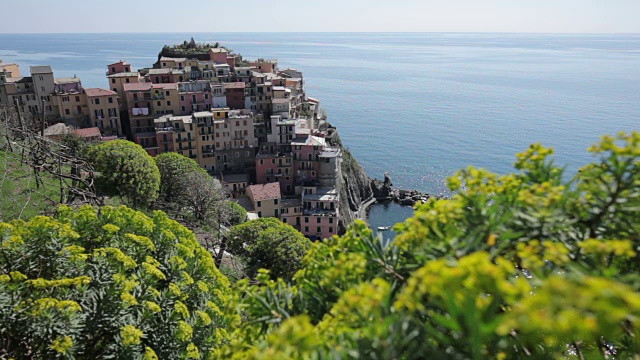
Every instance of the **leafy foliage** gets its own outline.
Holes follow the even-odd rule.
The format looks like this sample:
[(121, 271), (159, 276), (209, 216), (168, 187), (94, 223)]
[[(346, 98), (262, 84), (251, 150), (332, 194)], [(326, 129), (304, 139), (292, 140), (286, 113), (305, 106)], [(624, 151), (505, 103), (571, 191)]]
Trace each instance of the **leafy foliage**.
[(247, 221), (247, 213), (245, 209), (237, 203), (230, 200), (226, 202), (224, 206), (226, 207), (226, 213), (228, 214), (227, 219), (229, 225), (232, 226), (238, 225)]
[(301, 266), (301, 260), (312, 243), (293, 227), (274, 218), (261, 218), (256, 220), (244, 223), (233, 227), (227, 235), (229, 250), (232, 254), (245, 258), (246, 264), (245, 273), (252, 278), (257, 274), (258, 269), (264, 268), (269, 270), (274, 278), (290, 279)]
[[(302, 268), (289, 284), (260, 273), (257, 285), (240, 280), (233, 308), (247, 320), (230, 336), (234, 339), (222, 350), (225, 357), (243, 359), (334, 358), (401, 359), (436, 358), (464, 359), (636, 358), (640, 352), (640, 257), (640, 132), (609, 137), (589, 150), (599, 157), (568, 181), (550, 158), (552, 151), (537, 144), (517, 156), (516, 173), (501, 176), (470, 166), (449, 179), (450, 190), (458, 192), (450, 199), (433, 199), (417, 207), (414, 216), (393, 229), (399, 233), (390, 244), (375, 238), (362, 221), (353, 224), (344, 236), (313, 244), (302, 261)], [(246, 238), (262, 237), (260, 230), (246, 231)]]
[(207, 173), (194, 160), (178, 153), (170, 152), (166, 152), (155, 157), (155, 161), (160, 173), (160, 186), (159, 199), (169, 202), (180, 196), (184, 189), (182, 180), (185, 175), (192, 172), (202, 172)]
[(27, 222), (17, 220), (10, 223), (0, 223), (0, 315), (3, 320), (0, 324), (0, 344), (4, 356), (16, 358), (146, 358), (196, 358), (214, 356), (217, 348), (228, 339), (225, 329), (235, 319), (222, 313), (230, 295), (229, 282), (216, 268), (210, 254), (198, 244), (194, 234), (161, 212), (155, 212), (151, 218), (126, 207), (103, 207), (99, 213), (87, 206), (75, 211), (62, 205), (56, 218), (38, 216)]
[(148, 205), (157, 199), (160, 182), (160, 173), (153, 159), (140, 145), (124, 140), (116, 140), (98, 144), (89, 149), (89, 156), (93, 165), (100, 174), (97, 180), (97, 185), (101, 191), (111, 195), (117, 195), (127, 199), (135, 207)]

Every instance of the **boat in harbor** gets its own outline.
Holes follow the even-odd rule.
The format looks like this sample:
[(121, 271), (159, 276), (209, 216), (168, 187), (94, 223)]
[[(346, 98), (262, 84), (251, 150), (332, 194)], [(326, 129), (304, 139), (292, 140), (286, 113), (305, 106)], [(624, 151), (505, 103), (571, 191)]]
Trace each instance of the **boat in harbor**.
[(380, 226), (376, 228), (378, 229), (376, 230), (381, 231), (386, 231), (391, 229), (391, 226)]

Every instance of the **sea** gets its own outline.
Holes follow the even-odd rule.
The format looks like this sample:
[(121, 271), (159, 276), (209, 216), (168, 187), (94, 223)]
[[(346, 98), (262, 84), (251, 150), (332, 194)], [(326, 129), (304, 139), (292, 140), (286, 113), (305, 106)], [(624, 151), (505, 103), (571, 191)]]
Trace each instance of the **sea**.
[[(556, 150), (555, 162), (566, 167), (567, 177), (594, 158), (585, 150), (603, 135), (640, 129), (640, 34), (601, 35), (593, 34), (422, 33), (148, 33), (118, 34), (0, 34), (0, 60), (21, 64), (23, 74), (33, 65), (51, 65), (56, 77), (79, 76), (85, 87), (107, 87), (106, 64), (125, 59), (136, 69), (153, 65), (163, 45), (180, 43), (193, 37), (197, 42), (218, 42), (247, 58), (278, 58), (280, 68), (292, 67), (303, 71), (307, 95), (320, 99), (332, 125), (337, 126), (344, 143), (371, 177), (382, 178), (386, 171), (397, 188), (419, 190), (434, 195), (448, 195), (445, 179), (459, 169), (472, 165), (503, 174), (514, 170), (515, 153), (525, 150), (532, 143), (539, 142)], [(368, 220), (372, 227), (390, 226), (411, 216), (413, 208), (387, 203), (374, 205), (370, 210)], [(382, 236), (391, 238), (393, 231), (386, 231)]]

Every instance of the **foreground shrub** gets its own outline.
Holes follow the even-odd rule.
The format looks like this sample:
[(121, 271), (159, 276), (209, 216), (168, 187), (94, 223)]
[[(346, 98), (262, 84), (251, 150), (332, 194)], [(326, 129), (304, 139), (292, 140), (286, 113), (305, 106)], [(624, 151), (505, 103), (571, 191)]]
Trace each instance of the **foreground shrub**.
[(195, 358), (211, 355), (228, 338), (225, 330), (231, 319), (222, 313), (230, 293), (228, 280), (217, 270), (210, 254), (198, 244), (194, 234), (161, 212), (156, 212), (150, 217), (125, 207), (103, 207), (99, 213), (88, 206), (76, 211), (62, 206), (56, 218), (36, 217), (27, 222), (0, 223), (0, 318), (0, 344), (5, 356), (16, 358), (129, 358), (162, 359)]
[(291, 284), (269, 278), (267, 274), (258, 275), (258, 285), (243, 281), (237, 283), (241, 295), (234, 299), (234, 310), (248, 320), (232, 334), (233, 339), (223, 350), (229, 358), (278, 359), (364, 358), (369, 359), (478, 359), (637, 358), (640, 353), (640, 180), (640, 132), (609, 137), (590, 149), (598, 158), (569, 180), (550, 158), (553, 151), (536, 144), (517, 156), (516, 173), (500, 176), (481, 169), (466, 168), (448, 180), (454, 195), (451, 199), (433, 199), (417, 207), (413, 217), (395, 226), (398, 235), (390, 244), (375, 237), (362, 222), (355, 223), (344, 236), (313, 244)]

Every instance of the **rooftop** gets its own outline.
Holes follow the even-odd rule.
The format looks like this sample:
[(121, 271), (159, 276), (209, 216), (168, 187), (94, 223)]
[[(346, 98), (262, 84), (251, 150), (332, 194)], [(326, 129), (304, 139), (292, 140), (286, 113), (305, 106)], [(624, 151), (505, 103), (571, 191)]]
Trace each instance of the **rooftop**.
[(245, 87), (245, 83), (243, 82), (234, 82), (230, 83), (225, 83), (224, 85), (225, 89), (244, 89)]
[(110, 64), (106, 65), (108, 66), (121, 64), (125, 65), (129, 65), (127, 61), (120, 60), (120, 61)]
[(213, 117), (213, 113), (209, 111), (202, 111), (200, 112), (195, 112), (194, 111), (193, 116), (197, 118), (204, 117)]
[(307, 201), (338, 201), (339, 197), (337, 190), (334, 188), (317, 188), (316, 194), (309, 194), (303, 195), (303, 200)]
[(53, 72), (50, 66), (31, 66), (30, 69), (31, 74), (46, 74), (51, 73)]
[(81, 82), (80, 78), (76, 77), (66, 77), (64, 78), (55, 78), (55, 83), (58, 84), (79, 83)]
[(111, 78), (126, 77), (135, 77), (139, 76), (139, 73), (137, 72), (121, 72), (123, 73), (119, 73), (108, 75), (107, 78)]
[(94, 127), (90, 127), (92, 128), (76, 129), (70, 132), (84, 138), (88, 138), (101, 137), (101, 133), (99, 129), (100, 128)]
[(188, 59), (184, 58), (174, 58), (162, 56), (160, 59), (160, 61), (169, 61), (180, 62), (184, 62)]
[(117, 93), (110, 90), (99, 88), (88, 88), (84, 90), (88, 97), (110, 96), (114, 96), (118, 94)]
[(309, 136), (305, 139), (297, 138), (292, 140), (291, 145), (295, 145), (324, 146), (326, 145), (326, 140), (323, 138), (318, 137), (314, 136)]
[(248, 191), (251, 195), (255, 201), (259, 201), (273, 199), (281, 199), (280, 186), (278, 182), (273, 182), (273, 183), (254, 185), (248, 186)]

